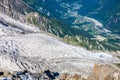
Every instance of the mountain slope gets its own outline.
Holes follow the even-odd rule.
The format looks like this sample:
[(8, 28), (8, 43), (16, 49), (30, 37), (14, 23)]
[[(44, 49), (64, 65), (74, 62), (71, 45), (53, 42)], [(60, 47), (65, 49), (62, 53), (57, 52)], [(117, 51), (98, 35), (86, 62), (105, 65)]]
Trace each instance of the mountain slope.
[[(92, 0), (94, 1), (82, 0), (69, 1), (57, 0), (48, 0), (50, 1), (45, 0), (33, 1), (34, 0), (28, 1), (30, 0), (23, 0), (25, 1), (37, 11), (38, 10), (39, 12), (49, 16), (50, 17), (54, 17), (58, 19), (60, 21), (58, 21), (55, 19), (50, 23), (52, 27), (53, 30), (49, 31), (52, 33), (61, 37), (61, 36), (65, 38), (65, 39), (67, 38), (64, 36), (69, 36), (68, 39), (67, 37), (68, 41), (67, 43), (71, 43), (71, 39), (73, 44), (77, 44), (87, 48), (87, 49), (94, 50), (100, 50), (104, 51), (115, 52), (118, 54), (120, 50), (120, 44), (119, 46), (120, 40), (120, 36), (117, 32), (116, 34), (115, 31), (120, 32), (118, 31), (119, 29), (119, 2), (118, 0), (114, 1), (108, 1), (104, 0), (100, 1)], [(114, 8), (114, 11), (110, 10), (111, 7)], [(77, 40), (78, 38), (78, 36), (80, 40), (82, 37), (82, 41)], [(81, 41), (85, 42), (87, 41), (88, 43), (89, 44), (83, 43)], [(113, 7), (110, 5), (115, 5), (115, 6)], [(64, 24), (61, 24), (61, 22), (64, 22)], [(88, 46), (91, 45), (92, 47)], [(67, 26), (65, 25), (66, 23), (67, 25)], [(95, 44), (93, 43), (94, 41), (95, 43)], [(53, 4), (52, 6), (50, 5)], [(76, 37), (77, 35), (77, 39)], [(118, 4), (116, 5), (115, 4)], [(48, 15), (49, 14), (51, 15)], [(83, 45), (84, 44), (86, 45)], [(66, 42), (66, 40), (65, 41)]]
[[(112, 1), (103, 0), (99, 1), (95, 0), (91, 1), (87, 0), (73, 0), (75, 1), (71, 0), (67, 1), (61, 0), (41, 0), (37, 1), (31, 0), (23, 0), (29, 3), (28, 4), (35, 8), (36, 9), (44, 14), (48, 15), (49, 16), (57, 18), (61, 20), (61, 19), (67, 23), (71, 24), (75, 21), (79, 19), (78, 16), (81, 16), (83, 19), (85, 16), (93, 19), (97, 21), (103, 25), (101, 26), (103, 26), (109, 30), (113, 32), (119, 33), (119, 27), (120, 29), (119, 25), (118, 27), (119, 23), (120, 18), (119, 20), (120, 14), (119, 16), (120, 10), (120, 5), (119, 7), (120, 3), (119, 0), (110, 0)], [(79, 20), (78, 24), (81, 25), (85, 23), (81, 20)], [(84, 20), (86, 20), (85, 18)]]
[[(88, 38), (93, 36), (87, 33), (89, 32), (81, 30), (77, 27), (71, 27), (68, 25), (67, 25), (64, 23), (53, 18), (47, 18), (41, 14), (36, 12), (34, 12), (33, 8), (29, 6), (24, 2), (21, 0), (17, 1), (11, 0), (5, 0), (7, 1), (2, 0), (0, 6), (0, 8), (1, 12), (10, 16), (15, 19), (25, 23), (32, 24), (32, 26), (36, 26), (40, 28), (39, 29), (44, 31), (49, 32), (58, 36), (62, 38), (64, 38), (62, 39), (66, 41), (64, 42), (71, 43), (70, 41), (72, 41), (72, 45), (73, 44), (77, 45), (82, 46), (90, 50), (97, 50), (108, 51), (112, 51), (116, 52), (120, 50), (120, 45), (118, 44), (119, 42), (119, 37), (116, 35), (111, 35), (107, 34), (107, 36), (97, 36), (97, 38), (93, 39)], [(109, 39), (104, 37), (110, 37)], [(118, 38), (118, 40), (114, 40), (117, 38)], [(85, 43), (88, 42), (89, 44)], [(105, 32), (103, 31), (102, 31), (103, 33)], [(76, 39), (80, 38), (79, 39), (79, 40)], [(93, 32), (92, 34), (94, 34)], [(67, 42), (66, 40), (67, 38)], [(89, 31), (89, 28), (88, 29)], [(84, 37), (85, 36), (87, 37)], [(96, 43), (93, 43), (94, 42)]]
[[(4, 19), (4, 22), (7, 23), (12, 23), (7, 25), (0, 23), (0, 37), (1, 35), (0, 42), (0, 54), (1, 60), (0, 65), (1, 63), (0, 69), (1, 69), (12, 72), (17, 71), (21, 71), (26, 70), (32, 73), (38, 73), (42, 71), (45, 71), (49, 69), (52, 71), (58, 72), (61, 74), (66, 72), (71, 74), (75, 74), (76, 73), (80, 74), (84, 77), (87, 77), (90, 73), (91, 72), (94, 65), (94, 63), (101, 63), (108, 64), (119, 63), (119, 59), (110, 55), (106, 53), (100, 52), (96, 53), (88, 51), (86, 49), (64, 43), (54, 37), (44, 33), (40, 32), (38, 28), (32, 27), (30, 26), (10, 18), (10, 17), (1, 13), (0, 14), (0, 18)], [(16, 25), (16, 27), (13, 26)], [(20, 32), (23, 31), (22, 33)], [(87, 72), (86, 70), (87, 68)]]
[[(46, 17), (34, 12), (28, 13), (30, 12), (25, 11), (25, 14), (18, 12), (19, 8), (23, 11), (25, 10), (23, 6), (22, 8), (18, 6), (16, 6), (11, 8), (12, 10), (9, 9), (10, 6), (9, 5), (13, 6), (17, 4), (18, 3), (26, 6), (27, 10), (31, 8), (26, 4), (20, 0), (6, 0), (5, 2), (4, 1), (0, 3), (0, 5), (5, 5), (1, 7), (0, 8), (5, 10), (0, 11), (0, 70), (1, 72), (0, 79), (8, 79), (12, 80), (14, 79), (18, 79), (27, 80), (25, 79), (32, 80), (39, 80), (37, 79), (43, 80), (48, 79), (46, 80), (55, 79), (61, 79), (60, 75), (61, 76), (62, 75), (69, 79), (73, 79), (70, 77), (73, 76), (73, 78), (77, 78), (73, 75), (78, 76), (79, 74), (79, 78), (89, 78), (90, 75), (90, 80), (95, 64), (95, 63), (103, 65), (108, 65), (111, 67), (105, 70), (111, 69), (112, 66), (112, 72), (116, 72), (114, 73), (120, 74), (116, 65), (120, 63), (120, 59), (114, 56), (104, 52), (92, 52), (78, 46), (76, 46), (64, 43), (63, 41), (51, 34), (47, 33), (46, 32), (50, 32), (60, 37), (64, 37), (67, 38), (67, 36), (65, 35), (72, 36), (72, 39), (67, 39), (71, 41), (72, 41), (73, 38), (74, 40), (74, 36), (75, 36), (75, 40), (78, 39), (80, 41), (76, 35), (81, 33), (77, 33), (73, 34), (74, 31), (76, 31), (76, 28), (69, 28), (62, 23), (53, 19), (46, 18)], [(81, 44), (84, 40), (89, 41), (83, 37)], [(14, 4), (10, 1), (18, 2)], [(111, 72), (106, 72), (107, 75), (111, 73)], [(99, 71), (99, 69), (98, 69), (93, 72), (95, 72)], [(11, 3), (8, 5), (6, 5), (6, 3)], [(14, 14), (12, 17), (10, 14)], [(107, 76), (103, 76), (104, 79)], [(96, 72), (95, 74), (99, 76)], [(69, 74), (70, 78), (67, 76)], [(77, 28), (78, 32), (80, 31)], [(8, 8), (4, 8), (7, 6)], [(10, 13), (8, 15), (7, 12)], [(73, 43), (77, 41), (73, 41)], [(64, 78), (64, 77), (62, 77), (63, 80)], [(117, 78), (116, 75), (115, 78)], [(112, 77), (114, 76), (113, 74)]]

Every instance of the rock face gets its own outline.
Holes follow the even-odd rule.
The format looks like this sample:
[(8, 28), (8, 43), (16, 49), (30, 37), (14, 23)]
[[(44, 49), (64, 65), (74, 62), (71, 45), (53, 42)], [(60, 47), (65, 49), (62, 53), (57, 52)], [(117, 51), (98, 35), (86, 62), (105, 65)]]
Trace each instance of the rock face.
[[(25, 18), (24, 20), (24, 16), (30, 9), (31, 11), (31, 8), (25, 4), (22, 0), (17, 0), (19, 1), (15, 0), (1, 0), (0, 3), (0, 11), (10, 16), (15, 19), (19, 19), (19, 20), (24, 22)], [(19, 5), (19, 9), (18, 7)]]
[(93, 71), (89, 77), (88, 76), (88, 80), (119, 80), (120, 78), (120, 73), (119, 69), (118, 69), (114, 67), (112, 67), (108, 65), (101, 65), (95, 64), (94, 67)]

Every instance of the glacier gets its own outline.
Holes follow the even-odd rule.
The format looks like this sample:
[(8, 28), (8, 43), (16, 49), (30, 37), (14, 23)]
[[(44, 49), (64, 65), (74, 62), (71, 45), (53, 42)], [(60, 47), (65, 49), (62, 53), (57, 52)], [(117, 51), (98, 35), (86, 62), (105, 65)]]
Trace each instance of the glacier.
[(8, 16), (1, 13), (0, 14), (0, 69), (6, 70), (12, 72), (17, 71), (21, 71), (25, 70), (29, 71), (33, 73), (38, 73), (42, 71), (49, 70), (61, 73), (69, 73), (73, 74), (77, 73), (80, 74), (85, 77), (89, 75), (92, 70), (95, 63), (110, 64), (118, 62), (120, 62), (119, 59), (107, 53), (101, 52), (95, 52), (89, 51), (81, 47), (76, 46), (64, 43), (63, 41), (51, 34), (44, 32), (40, 31), (38, 28), (33, 26), (26, 23), (22, 23), (13, 19)]

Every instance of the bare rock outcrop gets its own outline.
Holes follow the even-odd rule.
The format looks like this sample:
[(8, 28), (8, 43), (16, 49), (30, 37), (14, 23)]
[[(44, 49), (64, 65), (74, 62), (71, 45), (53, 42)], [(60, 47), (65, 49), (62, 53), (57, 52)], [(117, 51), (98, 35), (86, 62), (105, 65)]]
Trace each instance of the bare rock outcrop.
[(102, 65), (98, 64), (94, 64), (94, 68), (93, 71), (88, 78), (88, 80), (119, 80), (120, 78), (120, 72), (119, 68), (116, 67), (116, 68), (110, 65), (104, 65), (100, 64)]

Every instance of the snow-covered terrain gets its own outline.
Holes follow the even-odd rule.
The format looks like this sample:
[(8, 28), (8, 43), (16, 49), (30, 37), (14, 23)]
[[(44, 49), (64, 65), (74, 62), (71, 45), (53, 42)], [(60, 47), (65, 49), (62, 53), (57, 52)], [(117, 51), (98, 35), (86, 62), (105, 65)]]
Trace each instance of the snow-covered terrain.
[(72, 74), (77, 73), (81, 74), (83, 76), (88, 76), (88, 75), (92, 70), (95, 62), (96, 63), (103, 63), (108, 64), (113, 63), (119, 60), (111, 55), (108, 54), (103, 52), (92, 52), (80, 47), (64, 43), (58, 39), (45, 33), (40, 32), (36, 27), (32, 27), (14, 20), (6, 15), (0, 13), (0, 68), (3, 69), (10, 71), (18, 71), (27, 70), (34, 73), (37, 73), (43, 70), (52, 70), (61, 73), (67, 72)]
[(17, 21), (13, 19), (8, 17), (8, 16), (1, 13), (0, 14), (0, 23), (3, 23), (1, 24), (0, 25), (1, 26), (2, 26), (0, 29), (0, 35), (5, 34), (12, 35), (16, 33), (33, 33), (31, 32), (35, 33), (40, 31), (39, 30), (36, 26), (36, 28), (34, 27), (28, 26), (27, 23), (25, 24), (19, 22), (21, 21)]

